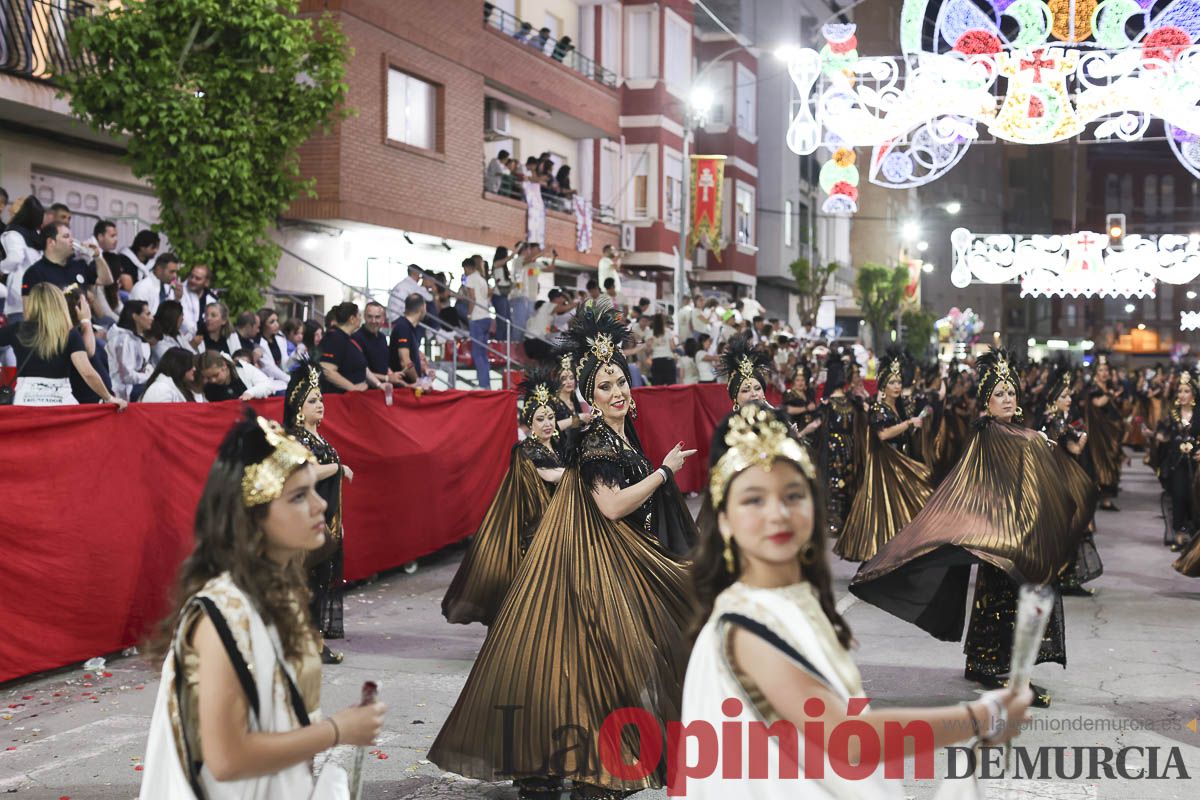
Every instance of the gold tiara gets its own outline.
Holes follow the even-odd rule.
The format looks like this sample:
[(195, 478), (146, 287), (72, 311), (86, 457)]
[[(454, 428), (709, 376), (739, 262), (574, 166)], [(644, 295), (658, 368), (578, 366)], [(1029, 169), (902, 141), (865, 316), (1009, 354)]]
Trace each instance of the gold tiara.
[(573, 371), (572, 356), (570, 353), (565, 353), (560, 360), (560, 371)]
[(728, 448), (712, 469), (709, 488), (714, 508), (720, 508), (725, 497), (725, 493), (733, 478), (747, 469), (758, 465), (769, 471), (776, 461), (783, 459), (795, 463), (810, 481), (815, 480), (815, 471), (810, 457), (801, 445), (789, 435), (788, 430), (769, 410), (756, 405), (748, 405), (742, 407), (731, 416), (724, 441)]
[(738, 365), (738, 370), (743, 380), (754, 377), (754, 362), (749, 356), (743, 355)]
[(1181, 373), (1179, 379), (1180, 384), (1190, 384), (1192, 380), (1192, 376), (1189, 370), (1184, 369)]
[(903, 379), (901, 366), (899, 358), (893, 358), (889, 365), (888, 373), (889, 379), (893, 376)]
[(307, 374), (304, 379), (298, 382), (291, 395), (288, 399), (290, 404), (295, 404), (298, 400), (302, 401), (311, 391), (320, 389), (319, 378), (319, 372), (310, 364), (305, 367)]
[(593, 338), (586, 338), (587, 343), (590, 347), (590, 352), (600, 364), (606, 364), (611, 361), (614, 356), (615, 352), (614, 344), (612, 338), (607, 334), (602, 333)]
[(245, 468), (242, 479), (242, 494), (244, 503), (248, 508), (271, 502), (281, 495), (286, 480), (298, 469), (308, 463), (316, 464), (316, 460), (309, 450), (293, 438), (287, 435), (279, 424), (259, 416), (256, 420), (273, 452), (261, 462), (249, 465)]

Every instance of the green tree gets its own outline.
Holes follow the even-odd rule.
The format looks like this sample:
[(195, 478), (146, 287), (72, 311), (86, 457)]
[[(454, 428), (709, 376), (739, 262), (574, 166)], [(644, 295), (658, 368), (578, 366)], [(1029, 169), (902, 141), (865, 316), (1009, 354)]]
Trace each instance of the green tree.
[(313, 181), (301, 181), (296, 148), (318, 128), (340, 118), (347, 87), (344, 81), (348, 44), (338, 25), (328, 16), (317, 19), (296, 16), (298, 0), (128, 0), (123, 7), (76, 20), (70, 33), (70, 47), (83, 66), (61, 78), (74, 112), (98, 130), (127, 137), (127, 161), (135, 175), (150, 182), (159, 200), (162, 229), (185, 263), (207, 263), (214, 271), (214, 285), (225, 289), (224, 299), (233, 311), (256, 308), (277, 267), (280, 249), (268, 239), (268, 228), (299, 194), (313, 195)]
[(873, 342), (873, 349), (878, 353), (883, 351), (889, 343), (885, 333), (890, 331), (908, 280), (908, 270), (903, 266), (893, 267), (870, 263), (866, 263), (858, 269), (856, 279), (856, 295), (866, 321), (871, 327)]
[(839, 266), (835, 261), (823, 266), (813, 266), (807, 258), (802, 257), (792, 261), (789, 267), (797, 286), (798, 297), (797, 308), (801, 323), (810, 318), (814, 319), (824, 296), (830, 279)]
[(901, 318), (903, 329), (903, 343), (908, 352), (919, 361), (923, 361), (927, 358), (933, 336), (935, 318), (933, 313), (920, 309), (916, 309), (903, 312)]

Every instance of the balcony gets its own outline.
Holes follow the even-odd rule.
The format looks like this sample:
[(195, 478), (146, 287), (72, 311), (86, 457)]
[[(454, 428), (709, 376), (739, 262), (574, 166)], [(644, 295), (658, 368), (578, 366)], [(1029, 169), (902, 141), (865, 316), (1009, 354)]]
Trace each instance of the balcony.
[(92, 6), (83, 0), (0, 0), (0, 72), (14, 75), (41, 82), (52, 83), (56, 76), (74, 69), (78, 62), (70, 53), (67, 41), (67, 33), (72, 21), (92, 12)]
[[(525, 203), (526, 199), (522, 182), (511, 174), (505, 174), (489, 178), (485, 172), (482, 179), (485, 195), (489, 194)], [(572, 216), (574, 211), (572, 198), (548, 188), (543, 188), (541, 192), (544, 206), (547, 211), (553, 211)], [(619, 224), (615, 211), (611, 206), (592, 206), (593, 222), (611, 225)]]
[(580, 53), (568, 37), (542, 39), (538, 33), (538, 29), (488, 2), (483, 2), (484, 25), (490, 27), (511, 38), (514, 44), (521, 45), (540, 53), (548, 59), (561, 64), (576, 72), (609, 88), (618, 88), (618, 78), (616, 73), (603, 67), (592, 59)]

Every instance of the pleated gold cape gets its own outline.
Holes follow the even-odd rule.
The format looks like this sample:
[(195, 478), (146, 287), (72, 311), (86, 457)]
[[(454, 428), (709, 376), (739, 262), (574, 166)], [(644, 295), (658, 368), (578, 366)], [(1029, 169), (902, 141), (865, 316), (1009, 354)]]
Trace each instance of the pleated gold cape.
[(1085, 476), (1072, 475), (1079, 467), (1070, 459), (1059, 459), (1043, 434), (1008, 423), (984, 420), (960, 460), (917, 516), (858, 571), (849, 588), (853, 594), (949, 642), (961, 639), (971, 565), (986, 562), (1006, 572), (1016, 583), (1050, 583), (1072, 556), (1086, 530), (1086, 516), (1077, 512), (1078, 504), (1094, 507), (1097, 492)]
[(506, 475), (442, 601), (442, 613), (448, 622), (466, 624), (477, 621), (490, 626), (504, 599), (521, 561), (522, 540), (529, 538), (550, 501), (550, 492), (538, 474), (533, 462), (518, 445), (513, 449), (510, 468)]
[[(455, 706), (432, 747), (428, 758), (444, 770), (486, 781), (553, 774), (626, 792), (663, 785), (661, 774), (624, 782), (599, 769), (599, 732), (607, 716), (621, 708), (644, 709), (660, 721), (677, 720), (689, 644), (683, 632), (690, 617), (687, 569), (624, 521), (610, 522), (597, 508), (576, 467), (568, 468), (546, 511)], [(622, 757), (630, 764), (636, 759), (635, 735), (622, 740)]]
[(837, 555), (848, 561), (865, 561), (873, 557), (884, 544), (894, 538), (924, 506), (931, 496), (930, 469), (880, 440), (875, 433), (871, 431), (862, 481), (834, 549)]

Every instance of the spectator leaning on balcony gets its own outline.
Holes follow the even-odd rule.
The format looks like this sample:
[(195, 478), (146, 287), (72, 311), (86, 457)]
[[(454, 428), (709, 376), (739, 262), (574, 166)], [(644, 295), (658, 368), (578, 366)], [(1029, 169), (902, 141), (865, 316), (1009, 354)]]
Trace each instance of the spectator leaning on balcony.
[(528, 40), (528, 44), (544, 54), (547, 53), (548, 45), (553, 41), (550, 28), (546, 27), (542, 27), (539, 31), (537, 35)]
[[(0, 347), (11, 347), (16, 352), (17, 368), (14, 405), (74, 405), (78, 402), (71, 389), (70, 376), (74, 370), (103, 401), (123, 408), (127, 403), (109, 391), (89, 360), (83, 335), (71, 325), (71, 317), (64, 294), (52, 283), (44, 283), (36, 285), (25, 299), (25, 316), (20, 324), (10, 324), (0, 329)], [(90, 337), (90, 307), (83, 296), (79, 294), (76, 311), (80, 322)]]
[(193, 390), (197, 358), (194, 353), (186, 349), (173, 347), (166, 350), (162, 355), (157, 366), (147, 382), (147, 387), (138, 400), (147, 403), (168, 403), (204, 401), (203, 394), (197, 395)]
[(389, 294), (388, 307), (388, 316), (393, 319), (397, 319), (403, 315), (407, 297), (414, 293), (421, 295), (426, 302), (433, 302), (433, 293), (421, 283), (425, 275), (417, 264), (409, 264), (407, 270), (407, 275), (392, 288)]
[(180, 260), (174, 253), (167, 252), (156, 257), (152, 265), (150, 273), (136, 283), (129, 294), (130, 300), (139, 300), (148, 304), (152, 314), (156, 312), (159, 305), (162, 301), (169, 299), (181, 300), (184, 293), (183, 286), (178, 279)]
[(25, 272), (42, 257), (43, 245), (39, 232), (51, 220), (51, 216), (36, 197), (29, 196), (18, 202), (11, 221), (0, 238), (5, 255), (0, 264), (0, 271), (6, 275), (7, 292), (4, 305), (4, 312), (10, 325), (14, 325), (22, 321), (22, 288)]
[(571, 167), (565, 163), (558, 170), (555, 176), (555, 183), (559, 194), (564, 198), (569, 199), (573, 197), (575, 192), (571, 185), (570, 177)]
[(485, 186), (486, 190), (492, 193), (498, 193), (501, 188), (503, 178), (509, 171), (507, 165), (509, 153), (506, 149), (501, 149), (494, 158), (489, 161), (485, 170)]
[(108, 333), (107, 353), (113, 393), (126, 400), (130, 400), (135, 387), (148, 381), (154, 369), (151, 358), (151, 347), (144, 338), (154, 324), (154, 317), (145, 301), (132, 299), (125, 304), (118, 322)]
[(131, 245), (121, 250), (119, 254), (120, 260), (119, 265), (111, 265), (117, 274), (117, 281), (122, 291), (130, 292), (136, 282), (150, 274), (151, 268), (161, 243), (160, 235), (150, 230), (142, 230), (137, 233)]
[(527, 22), (522, 22), (519, 29), (513, 34), (513, 38), (518, 42), (524, 43), (528, 43), (533, 32), (531, 23)]
[(489, 288), (480, 268), (480, 262), (473, 258), (463, 261), (464, 277), (462, 290), (467, 302), (467, 316), (470, 321), (469, 326), (472, 359), (477, 373), (478, 386), (483, 389), (490, 389), (490, 366), (488, 359), (487, 343), (494, 324), (489, 311)]
[(551, 57), (558, 62), (562, 62), (566, 57), (575, 47), (569, 36), (563, 36), (557, 42), (554, 47), (553, 52)]
[(401, 376), (409, 383), (416, 382), (426, 377), (427, 373), (421, 350), (423, 331), (421, 324), (426, 314), (426, 305), (421, 295), (413, 294), (406, 299), (404, 315), (397, 319), (392, 328), (389, 355), (389, 365), (392, 371)]
[(350, 391), (363, 391), (369, 388), (380, 388), (380, 383), (368, 370), (366, 357), (358, 343), (351, 338), (361, 325), (361, 316), (358, 306), (352, 302), (343, 302), (330, 309), (327, 316), (328, 328), (320, 345), (321, 387), (324, 394), (343, 393)]

